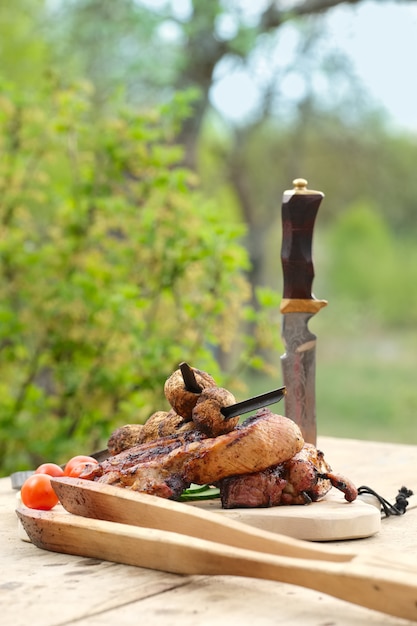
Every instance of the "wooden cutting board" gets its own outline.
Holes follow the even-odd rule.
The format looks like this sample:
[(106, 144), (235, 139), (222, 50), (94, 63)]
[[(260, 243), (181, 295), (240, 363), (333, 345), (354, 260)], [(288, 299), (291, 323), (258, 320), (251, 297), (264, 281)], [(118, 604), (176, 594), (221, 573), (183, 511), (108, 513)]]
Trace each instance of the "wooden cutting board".
[[(376, 498), (369, 496), (361, 496), (351, 503), (346, 502), (337, 490), (331, 490), (322, 501), (303, 506), (280, 506), (267, 508), (247, 509), (222, 509), (219, 499), (188, 503), (188, 506), (195, 506), (202, 510), (206, 510), (269, 532), (277, 533), (298, 539), (302, 539), (310, 541), (330, 541), (343, 540), (367, 537), (379, 532), (381, 525), (380, 505)], [(27, 536), (19, 523), (19, 537), (24, 540), (28, 540)], [(62, 514), (62, 508), (59, 504), (54, 510)], [(19, 494), (17, 496), (20, 505)]]
[(379, 532), (381, 525), (380, 505), (376, 498), (369, 496), (359, 496), (354, 502), (348, 503), (338, 491), (332, 489), (323, 500), (304, 506), (280, 506), (268, 508), (246, 509), (222, 509), (220, 499), (208, 500), (191, 504), (200, 508), (224, 515), (234, 520), (246, 523), (255, 527), (272, 532), (279, 533), (299, 539), (314, 541), (332, 541), (368, 537)]

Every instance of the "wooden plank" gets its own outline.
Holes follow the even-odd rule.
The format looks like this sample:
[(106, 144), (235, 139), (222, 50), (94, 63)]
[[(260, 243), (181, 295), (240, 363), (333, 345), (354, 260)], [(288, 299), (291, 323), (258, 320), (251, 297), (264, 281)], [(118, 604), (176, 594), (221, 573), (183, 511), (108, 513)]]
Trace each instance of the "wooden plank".
[(187, 583), (187, 577), (144, 569), (40, 550), (31, 544), (19, 540), (17, 532), (17, 518), (15, 513), (16, 493), (10, 489), (10, 479), (1, 479), (0, 484), (0, 602), (2, 623), (17, 626), (53, 626), (79, 619), (83, 620), (86, 615), (102, 614), (108, 610), (164, 592)]
[(112, 610), (104, 614), (90, 617), (88, 621), (76, 622), (74, 626), (113, 626), (118, 623), (127, 626), (136, 626), (140, 623), (149, 626), (212, 626), (216, 624), (231, 626), (395, 626), (411, 623), (364, 609), (306, 589), (265, 581), (218, 576), (216, 577), (195, 579), (189, 584), (179, 589), (170, 590), (163, 594), (163, 603), (160, 597), (149, 597), (133, 605), (121, 607), (116, 611)]
[(68, 512), (36, 511), (21, 506), (18, 514), (28, 534), (37, 546), (62, 553), (80, 555), (181, 574), (230, 575), (272, 580), (309, 588), (383, 613), (417, 621), (417, 569), (414, 558), (385, 556), (384, 552), (352, 555), (335, 553), (333, 549), (322, 549), (318, 558), (299, 558), (290, 555), (300, 553), (299, 547), (303, 543), (288, 539), (289, 548), (288, 555), (273, 554), (244, 549), (159, 529), (146, 528), (74, 515)]

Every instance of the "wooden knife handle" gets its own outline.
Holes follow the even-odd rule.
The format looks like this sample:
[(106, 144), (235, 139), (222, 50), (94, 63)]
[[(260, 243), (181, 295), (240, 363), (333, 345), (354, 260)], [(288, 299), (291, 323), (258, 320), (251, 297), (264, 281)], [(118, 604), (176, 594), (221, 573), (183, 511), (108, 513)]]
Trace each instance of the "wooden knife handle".
[(319, 207), (324, 196), (322, 192), (307, 189), (307, 181), (303, 179), (294, 179), (294, 190), (284, 191), (282, 205), (282, 237), (281, 258), (283, 273), (283, 299), (307, 300), (314, 299), (312, 292), (312, 285), (314, 277), (314, 269), (312, 257), (312, 240), (315, 221)]

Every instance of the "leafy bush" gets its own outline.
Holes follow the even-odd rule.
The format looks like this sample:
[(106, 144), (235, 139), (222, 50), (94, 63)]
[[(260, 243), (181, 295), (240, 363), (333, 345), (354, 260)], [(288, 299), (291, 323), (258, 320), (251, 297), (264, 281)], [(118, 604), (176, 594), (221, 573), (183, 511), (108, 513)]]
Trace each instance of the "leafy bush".
[[(243, 227), (225, 222), (220, 208), (202, 199), (192, 173), (181, 167), (181, 151), (173, 141), (179, 120), (187, 112), (187, 100), (183, 94), (161, 110), (144, 113), (118, 105), (116, 113), (98, 119), (93, 106), (94, 95), (87, 84), (68, 87), (52, 87), (36, 98), (3, 89), (0, 104), (0, 220), (1, 296), (0, 305), (0, 467), (3, 472), (36, 464), (46, 459), (64, 461), (70, 454), (88, 451), (104, 443), (113, 427), (127, 422), (143, 422), (154, 410), (167, 407), (163, 394), (163, 381), (183, 359), (222, 378), (213, 349), (229, 350), (243, 316), (248, 316), (249, 287), (242, 274), (248, 268), (247, 254), (239, 242)], [(253, 338), (248, 337), (249, 350), (254, 350)]]

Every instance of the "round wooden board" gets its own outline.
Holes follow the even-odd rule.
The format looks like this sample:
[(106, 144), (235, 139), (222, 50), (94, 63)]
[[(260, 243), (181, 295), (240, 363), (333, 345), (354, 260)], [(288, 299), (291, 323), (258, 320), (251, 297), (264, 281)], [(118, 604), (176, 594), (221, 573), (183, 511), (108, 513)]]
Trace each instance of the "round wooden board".
[(376, 534), (381, 529), (381, 516), (378, 500), (358, 497), (354, 502), (348, 503), (337, 493), (330, 492), (323, 500), (304, 506), (280, 506), (267, 508), (247, 509), (222, 509), (219, 499), (191, 503), (195, 506), (221, 514), (233, 519), (267, 531), (284, 534), (295, 538), (313, 541), (332, 541), (367, 537)]

